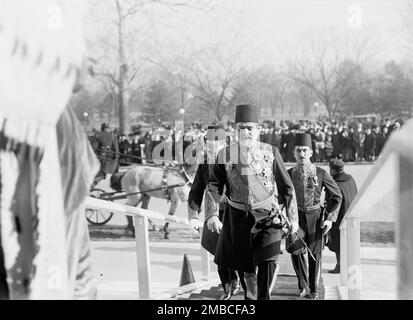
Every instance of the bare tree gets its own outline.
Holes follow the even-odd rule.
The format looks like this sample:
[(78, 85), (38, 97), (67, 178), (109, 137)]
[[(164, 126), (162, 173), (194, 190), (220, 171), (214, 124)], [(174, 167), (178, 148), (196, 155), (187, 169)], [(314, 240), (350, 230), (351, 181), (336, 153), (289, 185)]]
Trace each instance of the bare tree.
[(405, 31), (401, 39), (405, 50), (408, 56), (413, 57), (413, 0), (404, 0), (403, 4), (399, 7), (399, 12), (402, 19), (404, 30)]
[(308, 36), (306, 41), (307, 47), (300, 50), (301, 54), (289, 60), (289, 75), (293, 80), (306, 86), (311, 89), (318, 98), (323, 102), (330, 116), (335, 116), (340, 110), (342, 101), (354, 87), (356, 75), (362, 65), (364, 65), (377, 53), (371, 44), (370, 39), (361, 34), (339, 34), (331, 30), (327, 33), (320, 31), (316, 32), (312, 31), (313, 35), (317, 34), (317, 38)]
[(149, 36), (154, 37), (150, 33), (154, 23), (151, 18), (162, 8), (177, 12), (184, 8), (199, 10), (212, 10), (214, 5), (208, 5), (205, 1), (185, 0), (93, 0), (91, 9), (94, 24), (100, 28), (101, 38), (89, 43), (96, 53), (95, 57), (100, 67), (96, 74), (104, 78), (115, 87), (117, 95), (117, 103), (119, 110), (119, 122), (120, 130), (124, 132), (129, 131), (129, 102), (148, 84), (141, 78), (147, 61), (142, 55), (140, 50), (144, 42)]
[(299, 95), (303, 110), (303, 113), (305, 117), (309, 116), (311, 112), (311, 108), (313, 101), (313, 99), (312, 101), (314, 95), (312, 91), (309, 87), (305, 85), (302, 82), (294, 80), (293, 83), (295, 89), (298, 94)]
[[(189, 81), (194, 101), (197, 107), (204, 111), (211, 113), (212, 111), (217, 121), (222, 121), (224, 116), (228, 116), (235, 102), (234, 97), (241, 98), (240, 93), (242, 91), (246, 99), (247, 97), (244, 89), (252, 80), (254, 73), (247, 70), (251, 70), (246, 59), (248, 55), (242, 45), (234, 44), (231, 50), (225, 51), (217, 47), (206, 50), (198, 55), (195, 63), (189, 68)], [(235, 96), (235, 90), (237, 90), (237, 96)]]

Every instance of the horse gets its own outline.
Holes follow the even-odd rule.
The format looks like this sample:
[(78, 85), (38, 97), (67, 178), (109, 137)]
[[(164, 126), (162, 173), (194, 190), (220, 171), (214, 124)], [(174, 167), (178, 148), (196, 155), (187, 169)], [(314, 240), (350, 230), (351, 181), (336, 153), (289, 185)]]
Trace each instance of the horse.
[[(147, 165), (136, 165), (124, 173), (113, 175), (119, 179), (120, 177), (120, 185), (127, 195), (127, 201), (126, 205), (137, 207), (142, 202), (141, 208), (147, 209), (151, 197), (165, 199), (171, 202), (168, 214), (173, 216), (179, 203), (187, 201), (192, 184), (193, 178), (197, 169), (197, 165), (172, 167)], [(166, 222), (163, 228), (165, 239), (169, 239), (169, 222)], [(128, 229), (134, 232), (132, 217), (128, 217)], [(153, 228), (155, 227), (153, 223), (149, 221)]]

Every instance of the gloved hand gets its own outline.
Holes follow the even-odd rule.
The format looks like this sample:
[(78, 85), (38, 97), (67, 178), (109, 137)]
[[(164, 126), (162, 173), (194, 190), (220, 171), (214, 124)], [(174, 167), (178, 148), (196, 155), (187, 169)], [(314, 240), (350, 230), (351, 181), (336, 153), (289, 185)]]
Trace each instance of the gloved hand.
[(194, 232), (198, 233), (199, 231), (200, 225), (200, 221), (197, 219), (191, 219), (189, 222), (191, 228)]
[(216, 232), (219, 234), (222, 228), (222, 224), (218, 217), (217, 216), (213, 216), (209, 218), (207, 222), (207, 226), (208, 230), (213, 231), (211, 232)]
[(298, 221), (294, 221), (296, 222), (292, 222), (291, 225), (291, 233), (293, 234), (297, 232), (299, 228), (299, 224)]
[(329, 229), (330, 230), (332, 226), (332, 221), (326, 220), (322, 222), (321, 226), (322, 230), (324, 228), (323, 236), (328, 233)]

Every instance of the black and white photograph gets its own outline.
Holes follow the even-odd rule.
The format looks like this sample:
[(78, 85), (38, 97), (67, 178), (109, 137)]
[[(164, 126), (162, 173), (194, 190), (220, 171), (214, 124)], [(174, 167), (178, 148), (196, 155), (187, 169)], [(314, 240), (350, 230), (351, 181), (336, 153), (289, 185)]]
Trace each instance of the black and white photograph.
[(299, 317), (301, 302), (311, 309), (312, 300), (336, 301), (413, 300), (413, 46), (413, 0), (0, 0), (0, 300), (61, 300), (134, 301), (153, 318), (245, 317), (252, 319), (262, 313), (258, 300), (278, 300), (264, 306), (271, 310), (286, 302), (298, 304), (294, 313)]

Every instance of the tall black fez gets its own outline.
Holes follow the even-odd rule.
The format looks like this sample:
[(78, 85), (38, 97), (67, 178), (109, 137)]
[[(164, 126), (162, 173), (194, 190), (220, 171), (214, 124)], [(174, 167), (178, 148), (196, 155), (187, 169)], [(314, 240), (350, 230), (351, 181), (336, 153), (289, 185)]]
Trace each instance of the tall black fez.
[(295, 141), (294, 145), (297, 146), (308, 146), (309, 148), (313, 148), (312, 147), (311, 135), (306, 133), (297, 133), (295, 136)]
[(213, 130), (224, 129), (223, 125), (217, 124), (219, 125), (210, 125), (208, 126), (208, 130), (211, 130), (209, 129)]
[(215, 131), (220, 129), (224, 130), (224, 128), (223, 126), (219, 124), (220, 125), (209, 125), (208, 127), (206, 139), (210, 141), (213, 140), (220, 140), (217, 138), (221, 138), (220, 137), (216, 135), (219, 134)]
[(247, 105), (237, 105), (236, 110), (235, 123), (245, 122), (249, 122), (258, 123), (258, 114), (256, 106), (245, 104)]
[(330, 168), (334, 169), (338, 171), (344, 170), (343, 169), (345, 164), (342, 159), (332, 158), (329, 163)]

